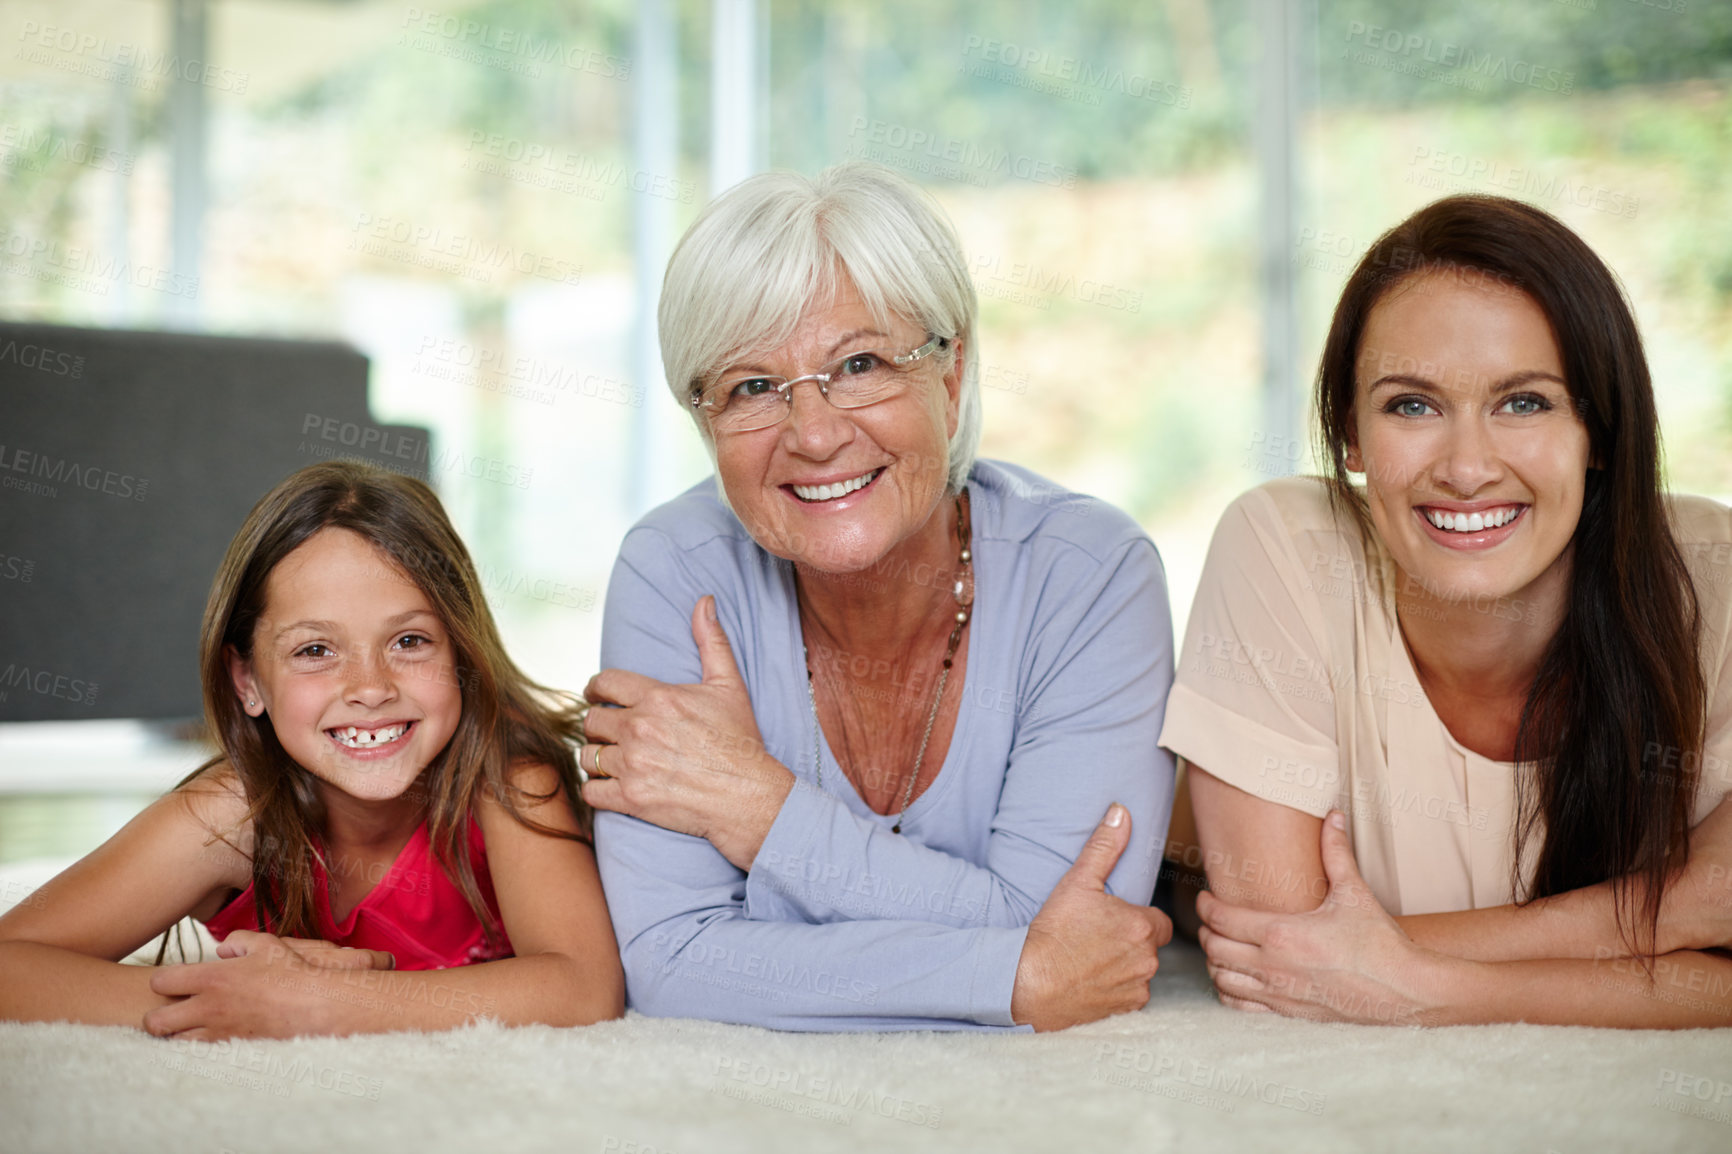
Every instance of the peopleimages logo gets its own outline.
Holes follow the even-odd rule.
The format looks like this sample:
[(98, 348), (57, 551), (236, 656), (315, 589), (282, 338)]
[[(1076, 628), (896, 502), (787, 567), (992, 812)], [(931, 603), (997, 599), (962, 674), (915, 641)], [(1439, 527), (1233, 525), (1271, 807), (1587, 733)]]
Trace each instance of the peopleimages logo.
[(1068, 272), (1046, 268), (1027, 262), (1007, 262), (996, 256), (981, 254), (973, 258), (971, 270), (984, 296), (1000, 296), (993, 288), (1000, 286), (1012, 292), (1003, 299), (1017, 299), (1017, 303), (1031, 303), (1044, 309), (1047, 300), (1059, 298), (1125, 312), (1140, 312), (1143, 295), (1141, 290), (1131, 290), (1089, 277), (1080, 277)]
[(630, 60), (578, 45), (570, 45), (530, 30), (483, 22), (464, 16), (408, 6), (401, 25), (407, 32), (400, 42), (409, 47), (462, 59), (473, 63), (500, 66), (534, 77), (541, 76), (539, 65), (548, 64), (609, 79), (627, 80), (631, 73)]
[(0, 146), (8, 150), (0, 164), (6, 168), (42, 171), (47, 162), (58, 162), (125, 175), (132, 174), (135, 161), (131, 154), (56, 133), (17, 125), (0, 126)]
[(122, 282), (139, 289), (192, 299), (198, 297), (199, 279), (168, 268), (141, 263), (86, 247), (21, 233), (0, 231), (0, 266), (8, 273), (61, 283), (74, 290), (106, 296), (111, 285)]
[[(838, 1112), (841, 1116), (814, 1115), (846, 1125), (855, 1112), (932, 1129), (940, 1128), (943, 1115), (942, 1107), (885, 1091), (787, 1067), (778, 1067), (747, 1057), (719, 1056), (715, 1060), (713, 1092), (726, 1092), (729, 1083), (737, 1083), (739, 1088), (749, 1087), (787, 1098), (787, 1104), (771, 1099), (758, 1103), (781, 1109), (803, 1101), (820, 1104)], [(805, 1112), (791, 1108), (792, 1114)]]
[(698, 191), (695, 181), (635, 169), (606, 159), (532, 141), (474, 130), (465, 146), (466, 152), (479, 153), (486, 160), (465, 161), (463, 166), (475, 171), (499, 175), (518, 183), (581, 195), (589, 199), (602, 200), (610, 188), (623, 188), (635, 193), (690, 205)]
[(496, 271), (507, 270), (561, 284), (579, 284), (583, 266), (559, 257), (535, 252), (423, 222), (362, 212), (356, 215), (347, 248), (369, 255), (491, 283)]
[[(302, 436), (328, 442), (325, 447), (304, 439), (299, 450), (327, 458), (336, 456), (335, 445), (408, 462), (429, 471), (457, 474), (525, 489), (532, 483), (534, 470), (492, 458), (465, 454), (456, 449), (433, 451), (429, 440), (374, 426), (308, 413), (303, 418)], [(367, 462), (389, 466), (394, 462)]]
[(8, 663), (0, 673), (0, 700), (5, 700), (9, 691), (14, 689), (60, 700), (76, 705), (95, 706), (99, 689), (97, 683), (39, 668), (33, 669), (26, 665)]
[(1416, 145), (1405, 181), (1434, 191), (1449, 192), (1486, 188), (1538, 200), (1548, 200), (1633, 219), (1641, 208), (1639, 198), (1625, 191), (1553, 173), (1542, 173), (1528, 166), (1510, 164), (1494, 158), (1466, 154)]
[[(1486, 80), (1503, 81), (1567, 95), (1574, 90), (1574, 73), (1492, 52), (1478, 52), (1474, 48), (1426, 35), (1351, 20), (1346, 36), (1349, 46), (1342, 54), (1359, 62), (1481, 91)], [(1352, 54), (1351, 47), (1355, 42), (1383, 55), (1383, 60), (1365, 53)], [(1425, 70), (1427, 64), (1451, 71), (1444, 73)]]
[(55, 350), (35, 343), (6, 340), (0, 347), (0, 363), (11, 363), (19, 366), (73, 379), (79, 379), (82, 375), (85, 360), (83, 356)]
[[(144, 501), (149, 487), (149, 480), (99, 466), (0, 443), (0, 486), (27, 491), (50, 497), (59, 495), (56, 485), (67, 485), (123, 499)], [(28, 481), (8, 475), (14, 473), (38, 480)]]
[(81, 58), (86, 66), (67, 69), (103, 78), (116, 78), (115, 70), (145, 78), (179, 80), (238, 95), (247, 93), (250, 75), (194, 59), (183, 59), (176, 53), (159, 51), (85, 31), (27, 20), (22, 23), (19, 39), (25, 46), (17, 55), (32, 62), (61, 66), (36, 49), (56, 51), (68, 57)]
[(974, 57), (1005, 70), (1002, 76), (983, 68), (964, 69), (969, 75), (1005, 79), (1010, 83), (1089, 104), (1101, 104), (1101, 92), (1177, 107), (1189, 108), (1192, 96), (1190, 87), (1124, 69), (1095, 63), (1075, 57), (971, 34), (965, 39), (963, 57)]
[(983, 186), (991, 179), (1013, 178), (1066, 189), (1076, 187), (1077, 171), (1074, 167), (992, 146), (983, 146), (967, 139), (945, 136), (924, 128), (857, 116), (850, 125), (850, 155), (944, 179)]

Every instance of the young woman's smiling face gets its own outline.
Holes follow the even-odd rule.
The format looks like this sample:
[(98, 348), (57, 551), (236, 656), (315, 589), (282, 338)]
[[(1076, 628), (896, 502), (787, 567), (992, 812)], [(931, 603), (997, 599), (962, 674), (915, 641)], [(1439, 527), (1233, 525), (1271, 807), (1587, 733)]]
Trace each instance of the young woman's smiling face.
[(1581, 515), (1590, 451), (1589, 435), (1573, 404), (1549, 321), (1534, 300), (1520, 291), (1468, 271), (1441, 270), (1416, 275), (1383, 296), (1366, 322), (1357, 361), (1354, 424), (1356, 437), (1345, 458), (1350, 471), (1365, 473), (1370, 518), (1405, 578), (1404, 591), (1431, 600), (1561, 596), (1567, 588), (1571, 542)]
[(281, 561), (267, 578), (265, 608), (255, 628), (251, 660), (229, 653), (230, 669), (244, 708), (251, 716), (267, 715), (285, 752), (322, 782), (360, 800), (382, 801), (400, 797), (450, 740), (460, 716), (462, 700), (449, 636), (425, 594), (381, 551), (353, 531), (329, 527), (315, 534)]

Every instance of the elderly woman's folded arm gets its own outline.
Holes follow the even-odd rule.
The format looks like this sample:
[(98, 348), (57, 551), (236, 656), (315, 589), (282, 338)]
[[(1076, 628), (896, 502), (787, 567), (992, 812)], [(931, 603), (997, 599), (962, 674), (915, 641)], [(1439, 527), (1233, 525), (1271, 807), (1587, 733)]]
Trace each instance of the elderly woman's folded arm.
[[(1051, 613), (1052, 626), (1037, 640), (1024, 685), (965, 696), (964, 708), (1013, 708), (1019, 711), (1018, 730), (987, 845), (985, 866), (892, 833), (850, 809), (842, 800), (802, 782), (789, 794), (749, 872), (746, 891), (758, 918), (819, 922), (881, 918), (922, 920), (959, 928), (1026, 926), (1112, 801), (1123, 803), (1132, 819), (1131, 842), (1108, 881), (1108, 893), (1147, 906), (1153, 892), (1173, 796), (1172, 760), (1157, 744), (1173, 664), (1163, 569), (1152, 544), (1129, 542), (1104, 564), (1080, 555), (1069, 564), (1075, 583), (1053, 578), (1040, 595), (1069, 606)], [(627, 536), (610, 583), (603, 660), (670, 683), (696, 682), (702, 674), (688, 624), (691, 604), (727, 579), (705, 571), (705, 550), (670, 541), (655, 530), (640, 528)], [(723, 623), (737, 637), (747, 629), (724, 600), (717, 606)], [(969, 684), (985, 684), (994, 674), (977, 669)]]
[(754, 919), (742, 876), (705, 841), (670, 832), (619, 814), (597, 814), (598, 840), (609, 848), (602, 858), (602, 872), (626, 970), (630, 1006), (652, 1016), (695, 1017), (788, 1030), (838, 1030), (1016, 1028), (1010, 1010), (1026, 927), (954, 929), (914, 920), (837, 922), (823, 925)]
[[(988, 835), (984, 865), (892, 832), (805, 781), (796, 782), (750, 867), (743, 873), (707, 842), (617, 814), (598, 814), (597, 850), (635, 1009), (655, 1015), (698, 1016), (790, 1029), (1006, 1027), (1025, 931), (1113, 800), (1124, 805), (1131, 818), (1131, 839), (1107, 882), (1107, 892), (1141, 907), (1151, 898), (1172, 797), (1171, 758), (1156, 745), (1172, 659), (1163, 577), (1156, 551), (1143, 539), (1105, 559), (1075, 558), (1076, 584), (1054, 574), (1040, 596), (1073, 606), (1035, 640), (1024, 684), (975, 708), (1018, 708), (1018, 730)], [(701, 673), (689, 626), (689, 605), (717, 582), (700, 547), (672, 547), (653, 530), (629, 534), (609, 585), (604, 660), (673, 683), (697, 681)], [(744, 638), (749, 628), (723, 599), (717, 609), (730, 634)]]

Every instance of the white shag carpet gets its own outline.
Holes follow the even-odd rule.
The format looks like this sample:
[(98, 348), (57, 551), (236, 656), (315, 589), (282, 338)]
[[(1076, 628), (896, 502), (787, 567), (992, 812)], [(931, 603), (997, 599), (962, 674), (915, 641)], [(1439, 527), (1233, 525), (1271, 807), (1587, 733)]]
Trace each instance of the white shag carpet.
[(1230, 1011), (1215, 1002), (1195, 946), (1168, 950), (1147, 1010), (1053, 1035), (797, 1035), (697, 1021), (637, 1017), (581, 1029), (504, 1028), (488, 1023), (440, 1034), (200, 1045), (155, 1040), (134, 1029), (0, 1022), (0, 1152), (391, 1152), (474, 1154), (727, 1154), (734, 1151), (1081, 1151), (1128, 1154), (1157, 1151), (1428, 1152), (1732, 1151), (1732, 1031), (1636, 1032), (1517, 1025), (1439, 1029), (1326, 1026)]

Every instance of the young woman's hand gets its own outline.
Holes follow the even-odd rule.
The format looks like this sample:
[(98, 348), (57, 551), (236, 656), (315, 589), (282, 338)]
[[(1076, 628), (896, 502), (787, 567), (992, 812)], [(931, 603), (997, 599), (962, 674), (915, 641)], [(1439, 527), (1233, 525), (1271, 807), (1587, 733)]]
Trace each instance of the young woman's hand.
[(1332, 812), (1321, 828), (1321, 855), (1330, 889), (1320, 908), (1300, 914), (1256, 910), (1231, 904), (1206, 891), (1199, 896), (1197, 911), (1205, 924), (1198, 934), (1222, 1003), (1247, 1011), (1275, 1011), (1288, 1016), (1372, 1024), (1426, 1025), (1436, 1005), (1430, 994), (1434, 968), (1445, 960), (1415, 945), (1382, 907), (1362, 879), (1348, 843), (1343, 815)]
[(1690, 854), (1683, 869), (1668, 888), (1662, 911), (1657, 953), (1732, 948), (1732, 798), (1722, 800), (1710, 814), (1690, 832)]
[(1135, 906), (1105, 892), (1105, 882), (1130, 839), (1130, 819), (1123, 807), (1115, 803), (1031, 922), (1018, 967), (1011, 1007), (1013, 1021), (1041, 1031), (1056, 1030), (1143, 1008), (1149, 997), (1149, 983), (1158, 968), (1157, 949), (1172, 940), (1172, 925), (1164, 913), (1151, 907)]
[[(748, 871), (794, 783), (794, 775), (766, 752), (743, 678), (739, 674), (728, 639), (716, 617), (713, 597), (705, 596), (694, 609), (691, 627), (702, 661), (702, 682), (694, 685), (672, 685), (622, 670), (605, 670), (590, 680), (583, 693), (587, 700), (619, 707), (590, 709), (585, 727), (592, 744), (580, 750), (580, 765), (591, 778), (582, 788), (583, 798), (592, 808), (624, 813), (669, 830), (707, 839), (736, 867)], [(604, 777), (596, 777), (597, 759)]]
[(281, 1037), (330, 1032), (334, 996), (341, 984), (330, 979), (339, 971), (394, 968), (394, 958), (387, 952), (339, 947), (324, 941), (283, 937), (251, 931), (234, 931), (218, 947), (219, 961), (162, 967), (151, 979), (152, 992), (181, 999), (148, 1012), (142, 1021), (147, 1032), (160, 1036), (182, 1036), (198, 1040), (217, 1040), (233, 1037)]

